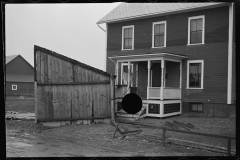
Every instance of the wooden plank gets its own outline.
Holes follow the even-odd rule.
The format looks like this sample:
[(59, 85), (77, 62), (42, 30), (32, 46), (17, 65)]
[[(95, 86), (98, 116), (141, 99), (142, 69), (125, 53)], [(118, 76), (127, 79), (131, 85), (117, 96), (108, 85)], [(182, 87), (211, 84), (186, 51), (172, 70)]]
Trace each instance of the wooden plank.
[(55, 67), (56, 73), (55, 71), (56, 74), (56, 82), (59, 82), (59, 72), (60, 68), (59, 59), (55, 57), (55, 60), (56, 64), (55, 62), (56, 68)]
[(55, 72), (56, 68), (55, 70), (56, 66), (55, 63), (55, 59), (52, 55), (51, 62), (52, 60), (52, 82), (55, 83), (56, 82), (55, 78), (56, 80), (56, 73)]
[(68, 63), (68, 74), (69, 74), (68, 78), (68, 82), (74, 82), (73, 77), (73, 65), (70, 63)]
[(41, 81), (39, 81), (44, 83), (44, 66), (45, 68), (44, 64), (44, 60), (43, 56), (44, 58), (44, 53), (41, 52), (40, 56), (41, 58), (40, 62), (41, 64)]
[(59, 82), (63, 82), (63, 68), (62, 70), (63, 64), (63, 60), (59, 59), (58, 58), (59, 64)]
[(44, 60), (44, 82), (48, 82), (48, 55), (46, 54), (45, 53), (43, 58)]
[(38, 119), (42, 119), (41, 106), (42, 108), (41, 103), (41, 90), (42, 86), (38, 86), (37, 89), (37, 117)]
[(72, 94), (71, 90), (71, 86), (66, 86), (68, 93), (67, 101), (68, 113), (67, 117), (69, 118), (73, 118), (71, 116), (71, 106), (72, 108), (71, 103), (71, 94)]
[(79, 106), (78, 104), (79, 112), (79, 118), (82, 117), (80, 118), (85, 118), (86, 116), (85, 117), (86, 108), (85, 110), (86, 106), (85, 108), (86, 102), (85, 104), (86, 98), (86, 93), (85, 95), (86, 91), (85, 90), (86, 86), (84, 85), (78, 87), (81, 89), (79, 91)]
[(41, 82), (41, 62), (40, 64), (41, 60), (40, 51), (37, 51), (36, 54), (36, 69), (37, 75), (36, 79), (37, 77), (37, 82)]
[(97, 89), (98, 85), (93, 85), (93, 98), (94, 112), (94, 117), (98, 116), (98, 104), (97, 93)]
[(51, 83), (52, 81), (52, 56), (50, 55), (48, 55), (48, 82)]
[(37, 108), (38, 110), (37, 100), (38, 96), (37, 95), (37, 83), (35, 80), (34, 85), (34, 89), (35, 103), (35, 121), (33, 122), (37, 123), (38, 115)]
[(76, 86), (71, 86), (72, 96), (72, 104), (71, 113), (72, 117), (70, 118), (76, 118), (76, 113), (75, 115), (76, 111), (75, 112), (76, 108)]
[(54, 118), (53, 107), (52, 101), (53, 99), (53, 86), (49, 86), (49, 90), (47, 91), (49, 91), (48, 100), (48, 105), (49, 117), (53, 119)]
[(37, 121), (41, 122), (45, 122), (60, 121), (72, 121), (81, 120), (85, 120), (100, 119), (108, 119), (111, 117), (90, 117), (86, 118), (64, 118), (50, 119), (40, 119)]

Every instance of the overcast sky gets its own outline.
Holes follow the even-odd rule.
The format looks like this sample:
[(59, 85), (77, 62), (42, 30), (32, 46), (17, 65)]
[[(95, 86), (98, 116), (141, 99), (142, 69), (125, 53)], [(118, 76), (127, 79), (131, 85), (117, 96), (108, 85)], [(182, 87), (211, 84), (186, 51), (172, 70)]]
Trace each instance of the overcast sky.
[[(6, 56), (11, 55), (17, 55), (19, 54), (29, 62), (33, 67), (34, 63), (34, 44), (53, 51), (102, 70), (105, 70), (105, 32), (98, 27), (95, 23), (121, 3), (90, 3), (82, 4), (77, 4), (7, 4), (5, 10), (6, 48)], [(100, 24), (101, 27), (105, 29), (105, 24)]]

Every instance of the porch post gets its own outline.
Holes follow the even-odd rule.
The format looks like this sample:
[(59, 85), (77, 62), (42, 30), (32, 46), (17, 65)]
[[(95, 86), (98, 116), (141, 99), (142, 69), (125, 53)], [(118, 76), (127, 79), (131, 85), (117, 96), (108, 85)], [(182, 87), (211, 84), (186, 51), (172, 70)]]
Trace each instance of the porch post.
[(118, 85), (118, 77), (119, 79), (118, 74), (118, 62), (116, 62), (115, 67), (115, 75), (117, 76), (115, 80), (115, 84)]
[(180, 91), (180, 98), (181, 100), (181, 95), (182, 81), (182, 62), (180, 62), (180, 87), (179, 85)]
[(130, 61), (128, 61), (128, 90), (130, 87), (130, 82), (131, 68)]
[(136, 64), (136, 87), (138, 87), (138, 64)]
[(161, 86), (160, 93), (161, 91), (160, 96), (160, 100), (163, 100), (164, 98), (163, 94), (164, 88), (164, 77), (165, 73), (164, 75), (165, 60), (163, 58), (161, 61)]
[(151, 63), (149, 59), (148, 61), (148, 75), (147, 88), (147, 99), (149, 99), (149, 93), (150, 79), (150, 73)]

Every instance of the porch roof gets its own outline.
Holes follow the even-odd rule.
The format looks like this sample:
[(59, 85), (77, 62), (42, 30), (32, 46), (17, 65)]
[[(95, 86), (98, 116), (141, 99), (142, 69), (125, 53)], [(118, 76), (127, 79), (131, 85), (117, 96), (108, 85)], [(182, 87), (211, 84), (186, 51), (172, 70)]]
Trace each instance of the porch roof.
[(180, 60), (188, 58), (187, 56), (183, 55), (168, 53), (156, 53), (152, 54), (147, 54), (131, 55), (125, 55), (119, 56), (107, 57), (109, 58), (113, 61), (116, 62), (118, 60), (129, 60), (129, 61), (133, 60), (150, 59), (150, 58), (152, 59), (164, 57), (169, 59), (173, 59), (173, 60), (175, 59)]

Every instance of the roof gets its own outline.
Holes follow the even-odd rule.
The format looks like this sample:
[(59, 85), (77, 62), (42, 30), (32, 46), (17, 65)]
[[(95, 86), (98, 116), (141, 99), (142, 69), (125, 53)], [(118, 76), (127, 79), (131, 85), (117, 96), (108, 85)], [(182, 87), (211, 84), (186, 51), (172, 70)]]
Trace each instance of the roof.
[(103, 75), (107, 76), (111, 76), (111, 74), (99, 69), (93, 67), (80, 62), (65, 56), (58, 53), (52, 51), (45, 48), (40, 47), (36, 45), (34, 45), (34, 53), (35, 55), (37, 50), (38, 50), (50, 55), (51, 55), (64, 60), (73, 64), (75, 64), (87, 69), (91, 70)]
[(6, 74), (6, 82), (34, 82), (34, 74)]
[(129, 55), (119, 56), (107, 57), (116, 63), (117, 60), (126, 60), (135, 59), (137, 58), (139, 62), (141, 58), (143, 61), (144, 59), (149, 58), (154, 58), (165, 57), (173, 59), (183, 59), (188, 58), (188, 56), (179, 54), (167, 53), (155, 53), (151, 54), (147, 54), (133, 55)]
[(97, 24), (113, 22), (131, 19), (136, 18), (142, 18), (152, 16), (161, 15), (165, 15), (167, 14), (180, 12), (193, 10), (210, 8), (220, 6), (228, 5), (228, 3), (225, 3), (222, 2), (218, 3), (122, 3), (115, 8), (97, 22)]
[(6, 56), (6, 64), (13, 60), (14, 59), (18, 56), (20, 55), (9, 55), (11, 56)]

